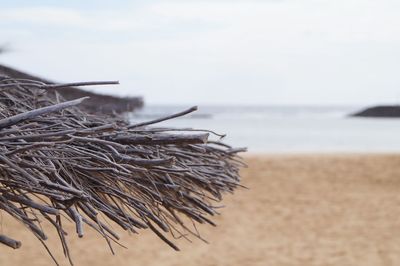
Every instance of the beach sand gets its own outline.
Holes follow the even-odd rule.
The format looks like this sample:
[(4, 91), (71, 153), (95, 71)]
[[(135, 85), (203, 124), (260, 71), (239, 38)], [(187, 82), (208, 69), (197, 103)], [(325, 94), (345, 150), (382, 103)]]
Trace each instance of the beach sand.
[[(209, 245), (195, 239), (192, 244), (182, 240), (176, 242), (182, 251), (176, 253), (149, 232), (143, 231), (138, 235), (124, 236), (121, 241), (129, 249), (115, 247), (116, 256), (111, 255), (104, 240), (97, 238), (88, 228), (84, 239), (78, 239), (74, 234), (69, 236), (70, 247), (75, 265), (203, 265), (207, 266), (218, 265), (234, 266), (249, 265), (364, 265), (400, 265), (400, 155), (255, 155), (246, 157), (249, 168), (242, 170), (243, 184), (250, 189), (240, 189), (233, 195), (227, 196), (223, 203), (227, 207), (221, 210), (221, 215), (216, 217), (217, 227), (203, 225), (198, 227), (203, 237), (210, 241)], [(22, 249), (14, 250), (0, 245), (0, 265), (53, 265), (51, 260), (40, 243), (21, 225), (3, 215), (1, 232), (22, 241)], [(63, 257), (55, 235), (50, 233), (49, 246), (54, 251), (61, 265), (69, 265)], [(72, 233), (74, 228), (69, 225)]]

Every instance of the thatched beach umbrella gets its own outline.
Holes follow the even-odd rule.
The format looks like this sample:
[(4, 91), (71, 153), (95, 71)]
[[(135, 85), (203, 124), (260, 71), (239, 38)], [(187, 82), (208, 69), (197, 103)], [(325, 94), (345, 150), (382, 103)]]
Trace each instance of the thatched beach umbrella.
[[(11, 78), (2, 76), (0, 82), (0, 212), (5, 212), (24, 224), (45, 246), (46, 234), (40, 226), (40, 221), (48, 221), (58, 233), (65, 255), (70, 259), (65, 230), (63, 226), (67, 217), (76, 224), (76, 233), (82, 238), (86, 226), (93, 228), (110, 244), (118, 241), (119, 237), (105, 222), (101, 217), (105, 217), (126, 230), (133, 232), (142, 229), (149, 229), (174, 249), (178, 249), (168, 235), (175, 237), (185, 236), (189, 233), (200, 238), (197, 233), (184, 223), (182, 217), (190, 218), (193, 222), (214, 224), (209, 217), (217, 213), (214, 203), (220, 201), (224, 192), (233, 192), (239, 185), (239, 169), (243, 164), (237, 154), (243, 149), (234, 149), (222, 143), (208, 140), (211, 131), (180, 130), (150, 126), (167, 119), (171, 119), (196, 110), (192, 108), (182, 113), (148, 122), (130, 125), (122, 119), (87, 114), (76, 108), (85, 98), (65, 102), (57, 95), (50, 95), (46, 89), (70, 85), (51, 85), (37, 81)], [(0, 235), (0, 243), (18, 249), (22, 243), (11, 236)], [(78, 83), (73, 85), (91, 85), (96, 83)]]

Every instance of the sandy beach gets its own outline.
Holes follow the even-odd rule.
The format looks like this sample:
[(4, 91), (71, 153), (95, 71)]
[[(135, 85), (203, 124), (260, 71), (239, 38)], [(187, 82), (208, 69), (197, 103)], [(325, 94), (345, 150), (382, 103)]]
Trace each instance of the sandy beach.
[[(121, 243), (129, 248), (124, 249), (114, 245), (116, 254), (112, 256), (105, 242), (88, 229), (84, 239), (79, 239), (75, 236), (69, 236), (70, 247), (75, 265), (215, 265), (274, 265), (400, 265), (400, 155), (359, 155), (355, 154), (341, 155), (255, 155), (246, 157), (249, 168), (242, 170), (243, 184), (250, 189), (240, 189), (233, 195), (227, 196), (223, 203), (227, 207), (221, 210), (222, 215), (214, 218), (219, 227), (199, 226), (200, 233), (211, 243), (206, 244), (198, 240), (189, 243), (184, 240), (175, 241), (182, 250), (176, 253), (149, 232), (143, 231), (138, 235), (123, 235)], [(0, 265), (54, 265), (42, 245), (22, 225), (14, 223), (9, 217), (4, 215), (0, 218), (2, 222), (1, 232), (23, 241), (22, 249), (14, 250), (0, 245)], [(63, 256), (55, 234), (50, 234), (47, 242), (62, 265), (69, 265)]]

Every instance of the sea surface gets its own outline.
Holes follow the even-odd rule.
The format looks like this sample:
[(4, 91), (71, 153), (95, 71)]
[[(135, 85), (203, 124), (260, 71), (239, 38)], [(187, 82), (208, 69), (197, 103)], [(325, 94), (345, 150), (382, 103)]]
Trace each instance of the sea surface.
[[(250, 152), (259, 153), (310, 153), (317, 152), (321, 153), (340, 152), (348, 153), (373, 152), (400, 152), (400, 119), (392, 118), (386, 119), (349, 117), (349, 115), (363, 108), (359, 106), (199, 106), (198, 111), (186, 116), (166, 121), (156, 125), (158, 127), (189, 128), (213, 130), (218, 133), (227, 135), (222, 141), (236, 147), (247, 147)], [(183, 111), (191, 106), (161, 106), (149, 105), (141, 110), (129, 115), (131, 123), (136, 123), (161, 117)], [(217, 141), (217, 136), (211, 137)]]

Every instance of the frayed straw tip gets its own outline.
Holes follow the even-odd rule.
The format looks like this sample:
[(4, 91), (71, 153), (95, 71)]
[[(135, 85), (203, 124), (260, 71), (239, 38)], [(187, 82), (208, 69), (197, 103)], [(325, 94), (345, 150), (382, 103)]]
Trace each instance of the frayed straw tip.
[(0, 235), (0, 243), (1, 243), (11, 248), (16, 249), (20, 248), (22, 245), (22, 243), (21, 242), (10, 238), (4, 235)]

